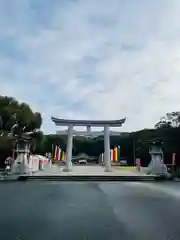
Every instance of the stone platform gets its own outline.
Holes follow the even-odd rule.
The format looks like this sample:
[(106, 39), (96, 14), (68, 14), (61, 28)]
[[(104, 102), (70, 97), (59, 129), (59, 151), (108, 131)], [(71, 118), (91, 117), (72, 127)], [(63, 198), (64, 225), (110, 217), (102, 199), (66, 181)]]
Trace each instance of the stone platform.
[(51, 165), (53, 166), (48, 165), (44, 166), (44, 170), (36, 172), (30, 172), (27, 174), (21, 174), (14, 176), (14, 174), (11, 174), (5, 177), (4, 175), (1, 180), (15, 181), (17, 180), (24, 181), (28, 180), (43, 181), (41, 180), (48, 181), (154, 181), (156, 180), (154, 175), (148, 175), (144, 172), (143, 168), (139, 173), (135, 167), (113, 166), (112, 167), (111, 172), (106, 172), (104, 167), (99, 165), (73, 165), (72, 167), (72, 171), (70, 172), (64, 172), (63, 170), (65, 166), (59, 166), (55, 164)]
[(64, 166), (52, 165), (52, 169), (48, 166), (45, 167), (44, 171), (40, 171), (32, 174), (34, 175), (32, 176), (40, 176), (45, 175), (52, 176), (56, 175), (63, 176), (82, 176), (80, 175), (86, 176), (84, 175), (91, 176), (146, 176), (146, 174), (142, 171), (143, 172), (138, 172), (135, 167), (119, 167), (121, 166), (116, 167), (112, 167), (112, 171), (110, 172), (105, 172), (105, 168), (101, 166), (97, 165), (73, 165), (72, 167), (72, 171), (70, 172), (64, 172), (63, 170)]

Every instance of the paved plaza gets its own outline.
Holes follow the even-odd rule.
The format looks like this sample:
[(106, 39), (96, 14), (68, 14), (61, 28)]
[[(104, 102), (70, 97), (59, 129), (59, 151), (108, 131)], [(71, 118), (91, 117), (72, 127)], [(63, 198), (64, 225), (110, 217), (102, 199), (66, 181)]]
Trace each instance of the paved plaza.
[(71, 172), (64, 172), (63, 169), (66, 166), (59, 166), (55, 164), (53, 164), (51, 168), (49, 165), (45, 166), (44, 170), (32, 174), (37, 176), (42, 175), (60, 175), (65, 176), (72, 175), (76, 176), (81, 175), (85, 175), (90, 176), (88, 175), (95, 176), (144, 176), (146, 175), (143, 170), (139, 172), (137, 171), (135, 167), (124, 167), (116, 166), (118, 167), (113, 166), (111, 172), (105, 172), (105, 168), (103, 166), (97, 165), (73, 165), (72, 170)]

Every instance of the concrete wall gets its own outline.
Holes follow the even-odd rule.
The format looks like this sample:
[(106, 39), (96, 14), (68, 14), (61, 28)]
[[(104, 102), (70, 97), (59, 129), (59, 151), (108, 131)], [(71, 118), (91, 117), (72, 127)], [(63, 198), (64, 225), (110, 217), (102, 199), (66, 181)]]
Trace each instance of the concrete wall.
[(28, 173), (29, 169), (28, 159), (27, 158), (27, 154), (20, 153), (20, 155), (19, 153), (12, 167), (11, 171), (12, 173), (21, 174)]
[(36, 172), (40, 170), (43, 170), (45, 165), (48, 164), (48, 160), (43, 156), (39, 155), (31, 155), (28, 160), (27, 155), (28, 154), (20, 153), (16, 159), (11, 169), (12, 173), (22, 174), (27, 173)]
[(34, 172), (39, 171), (39, 162), (40, 160), (38, 156), (36, 155), (31, 155), (29, 159), (29, 170), (30, 172)]

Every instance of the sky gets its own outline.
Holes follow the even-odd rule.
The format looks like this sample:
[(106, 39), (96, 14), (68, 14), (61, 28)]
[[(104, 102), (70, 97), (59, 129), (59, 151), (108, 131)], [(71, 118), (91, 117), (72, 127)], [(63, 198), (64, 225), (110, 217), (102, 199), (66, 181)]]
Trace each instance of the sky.
[(120, 131), (133, 131), (145, 128), (152, 128), (162, 116), (169, 112), (180, 110), (180, 96), (179, 92), (180, 78), (180, 0), (174, 0), (66, 0), (0, 0), (0, 94), (11, 96), (30, 105), (34, 111), (42, 112), (43, 120), (42, 130), (46, 133), (54, 133), (56, 129), (51, 120), (51, 116), (70, 119), (86, 119), (101, 120), (120, 119), (126, 117), (126, 121)]

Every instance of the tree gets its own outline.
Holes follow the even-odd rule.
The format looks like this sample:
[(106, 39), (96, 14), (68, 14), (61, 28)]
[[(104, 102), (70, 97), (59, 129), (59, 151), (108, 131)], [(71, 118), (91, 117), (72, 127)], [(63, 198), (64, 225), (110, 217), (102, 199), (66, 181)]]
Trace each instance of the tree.
[(40, 128), (42, 124), (42, 118), (40, 113), (39, 112), (35, 112), (32, 120), (30, 124), (29, 123), (29, 128), (30, 132), (31, 130), (40, 129)]
[(165, 116), (160, 119), (160, 120), (155, 126), (156, 130), (158, 128), (169, 128), (173, 127), (171, 128), (179, 127), (180, 125), (180, 112), (170, 112), (172, 113), (167, 113)]
[(33, 112), (29, 105), (25, 103), (20, 103), (15, 99), (11, 97), (4, 96), (0, 96), (0, 127), (1, 131), (10, 131), (11, 128), (13, 124), (15, 124), (16, 121), (22, 122), (27, 126), (27, 130), (30, 131), (37, 130), (35, 129), (40, 129), (42, 122), (42, 118), (40, 113), (38, 112), (33, 113)]
[(34, 141), (34, 145), (36, 145), (38, 151), (41, 151), (43, 147), (42, 148), (43, 138), (43, 134), (40, 132), (36, 132), (35, 130), (40, 129), (42, 122), (41, 114), (39, 113), (34, 113), (28, 104), (24, 103), (20, 103), (15, 99), (11, 97), (4, 96), (0, 96), (0, 157), (0, 167), (3, 165), (4, 159), (12, 154), (12, 144), (13, 146), (12, 140), (9, 140), (7, 136), (10, 131), (11, 131), (13, 125), (14, 127), (17, 123), (26, 127), (25, 131), (33, 131), (36, 133), (33, 137)]

